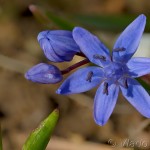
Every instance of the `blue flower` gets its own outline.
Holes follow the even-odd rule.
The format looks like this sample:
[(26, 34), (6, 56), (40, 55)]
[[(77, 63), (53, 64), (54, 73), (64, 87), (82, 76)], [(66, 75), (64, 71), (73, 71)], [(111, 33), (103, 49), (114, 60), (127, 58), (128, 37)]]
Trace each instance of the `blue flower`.
[(68, 77), (58, 89), (56, 92), (59, 94), (71, 94), (83, 92), (90, 90), (96, 86), (100, 85), (96, 93), (94, 100), (94, 118), (96, 123), (101, 126), (105, 124), (108, 120), (115, 106), (118, 96), (119, 90), (121, 90), (124, 97), (144, 116), (150, 118), (150, 99), (149, 95), (146, 91), (134, 78), (136, 78), (144, 75), (150, 73), (150, 58), (131, 58), (137, 49), (144, 30), (146, 22), (146, 17), (143, 15), (141, 15), (135, 19), (122, 33), (117, 40), (113, 48), (111, 54), (103, 43), (95, 36), (86, 30), (80, 27), (75, 27), (73, 30), (73, 37), (77, 44), (79, 45), (80, 49), (89, 60), (98, 66), (92, 66), (83, 68), (78, 70)]
[(27, 71), (25, 75), (25, 78), (32, 81), (33, 82), (45, 84), (54, 84), (61, 81), (63, 79), (62, 75), (60, 71), (56, 66), (43, 63), (39, 63), (41, 64), (38, 64), (34, 66)]
[(75, 42), (72, 36), (72, 32), (70, 31), (60, 30), (56, 30), (50, 31), (52, 30), (47, 30), (39, 33), (37, 38), (40, 45), (43, 50), (45, 55), (50, 61), (54, 62), (58, 62), (71, 61), (74, 56), (77, 52), (80, 52), (79, 49), (78, 45)]

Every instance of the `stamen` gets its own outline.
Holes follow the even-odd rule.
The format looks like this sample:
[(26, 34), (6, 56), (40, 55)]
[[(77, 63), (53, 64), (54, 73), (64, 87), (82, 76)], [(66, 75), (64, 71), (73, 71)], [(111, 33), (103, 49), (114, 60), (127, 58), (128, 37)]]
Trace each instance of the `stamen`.
[(105, 57), (101, 55), (96, 54), (94, 55), (93, 56), (94, 59), (99, 59), (105, 61), (106, 61), (106, 57)]
[(113, 52), (117, 52), (124, 51), (127, 49), (123, 47), (120, 48), (117, 48), (113, 49)]
[(124, 86), (127, 90), (128, 86), (128, 83), (126, 78), (124, 82)]
[(93, 72), (91, 71), (90, 71), (87, 76), (86, 81), (92, 82), (91, 81), (93, 75)]
[(108, 83), (106, 82), (104, 82), (104, 86), (103, 93), (104, 94), (108, 95)]

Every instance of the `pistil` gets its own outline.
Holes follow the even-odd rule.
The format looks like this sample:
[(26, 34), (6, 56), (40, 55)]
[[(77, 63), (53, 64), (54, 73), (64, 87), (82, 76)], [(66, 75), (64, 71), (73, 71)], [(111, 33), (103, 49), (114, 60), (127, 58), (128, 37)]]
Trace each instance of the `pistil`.
[(128, 83), (126, 78), (124, 81), (124, 86), (127, 90), (128, 87)]

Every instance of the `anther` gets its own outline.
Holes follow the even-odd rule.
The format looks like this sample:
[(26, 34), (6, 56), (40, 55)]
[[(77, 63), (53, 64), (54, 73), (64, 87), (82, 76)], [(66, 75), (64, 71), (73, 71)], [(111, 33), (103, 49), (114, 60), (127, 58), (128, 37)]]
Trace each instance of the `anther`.
[(94, 59), (99, 59), (105, 61), (106, 61), (106, 57), (105, 57), (101, 55), (96, 54), (94, 55), (93, 56)]
[(104, 82), (104, 86), (103, 93), (104, 94), (108, 95), (108, 83), (106, 82)]
[(119, 52), (127, 50), (123, 47), (119, 48), (117, 48), (113, 49), (113, 52)]
[(91, 81), (93, 75), (93, 72), (91, 70), (87, 75), (86, 81), (92, 82)]
[(128, 83), (126, 78), (124, 81), (124, 86), (127, 90), (128, 87)]

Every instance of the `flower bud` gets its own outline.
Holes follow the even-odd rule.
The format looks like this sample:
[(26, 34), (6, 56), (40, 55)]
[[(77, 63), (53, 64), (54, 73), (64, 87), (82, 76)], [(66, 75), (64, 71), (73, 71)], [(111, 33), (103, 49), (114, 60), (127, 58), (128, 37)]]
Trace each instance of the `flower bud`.
[(50, 31), (52, 30), (46, 30), (48, 31), (43, 31), (39, 33), (37, 38), (41, 48), (43, 49), (45, 55), (50, 61), (57, 62), (71, 61), (74, 56), (78, 51), (79, 53), (79, 48), (78, 46), (75, 42), (72, 36), (72, 32), (70, 31), (60, 30), (56, 30)]
[(41, 64), (38, 64), (34, 66), (26, 72), (25, 77), (27, 79), (32, 81), (33, 82), (47, 84), (54, 84), (61, 81), (63, 79), (62, 75), (60, 71), (56, 66), (43, 63), (39, 63)]

